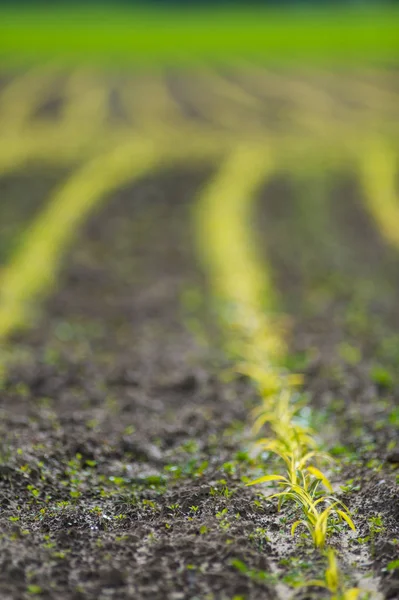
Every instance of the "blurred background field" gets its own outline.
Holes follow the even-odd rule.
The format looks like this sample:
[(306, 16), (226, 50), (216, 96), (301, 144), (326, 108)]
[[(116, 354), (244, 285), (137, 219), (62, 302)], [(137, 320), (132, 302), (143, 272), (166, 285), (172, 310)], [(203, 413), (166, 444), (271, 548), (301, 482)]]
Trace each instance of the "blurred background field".
[[(63, 167), (71, 173), (46, 202), (42, 219), (69, 219), (49, 241), (38, 246), (37, 267), (40, 274), (28, 286), (25, 269), (21, 268), (21, 281), (9, 278), (10, 293), (4, 318), (11, 329), (24, 295), (34, 297), (45, 286), (75, 228), (107, 193), (130, 178), (165, 164), (219, 164), (234, 148), (247, 143), (271, 154), (274, 170), (293, 174), (318, 172), (327, 181), (349, 170), (354, 172), (364, 192), (365, 202), (392, 242), (396, 237), (392, 223), (398, 150), (399, 106), (397, 13), (396, 3), (335, 6), (238, 6), (195, 6), (178, 11), (176, 5), (138, 6), (129, 5), (61, 5), (3, 5), (0, 10), (0, 53), (3, 66), (0, 91), (0, 172), (22, 171), (34, 163), (48, 169)], [(26, 243), (37, 245), (41, 230)], [(11, 305), (15, 314), (12, 320), (6, 315)]]
[[(257, 468), (269, 474), (271, 460), (255, 462), (249, 448), (248, 415), (257, 400), (247, 377), (228, 381), (223, 343), (210, 306), (223, 293), (229, 302), (255, 304), (255, 319), (269, 326), (269, 314), (289, 315), (289, 348), (282, 371), (303, 372), (306, 381), (302, 419), (316, 431), (318, 442), (339, 458), (332, 474), (335, 491), (353, 507), (358, 534), (338, 525), (331, 535), (348, 586), (361, 585), (377, 600), (398, 598), (396, 558), (399, 535), (397, 508), (397, 322), (399, 223), (399, 2), (334, 2), (182, 3), (141, 3), (0, 3), (0, 377), (0, 482), (2, 497), (0, 548), (7, 550), (0, 571), (0, 596), (28, 598), (37, 594), (48, 598), (249, 599), (303, 598), (293, 584), (325, 575), (325, 557), (307, 545), (307, 537), (290, 538), (291, 508), (277, 514), (256, 490), (242, 486)], [(232, 328), (231, 343), (252, 325), (244, 319)], [(270, 327), (271, 346), (285, 346), (280, 329)]]
[(254, 3), (234, 2), (196, 3), (161, 2), (89, 3), (76, 4), (65, 2), (47, 4), (39, 3), (1, 3), (0, 50), (3, 60), (16, 61), (25, 55), (29, 60), (59, 57), (68, 61), (93, 61), (112, 66), (116, 63), (146, 63), (189, 62), (208, 59), (258, 58), (269, 62), (285, 60), (328, 61), (346, 63), (351, 61), (380, 60), (392, 62), (397, 54), (399, 43), (397, 39), (398, 2), (262, 2)]

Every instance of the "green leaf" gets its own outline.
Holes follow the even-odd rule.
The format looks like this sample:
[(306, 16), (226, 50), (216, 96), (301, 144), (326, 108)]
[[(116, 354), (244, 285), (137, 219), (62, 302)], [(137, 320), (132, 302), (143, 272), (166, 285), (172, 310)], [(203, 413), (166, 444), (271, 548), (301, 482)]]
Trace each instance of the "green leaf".
[(34, 584), (30, 584), (29, 586), (28, 584), (27, 591), (28, 593), (33, 595), (37, 595), (41, 594), (43, 590), (42, 589), (40, 586)]
[(247, 486), (254, 485), (270, 481), (283, 481), (288, 484), (289, 484), (288, 480), (283, 476), (279, 475), (267, 475), (259, 478), (246, 484)]
[(302, 520), (298, 520), (294, 522), (291, 528), (291, 533), (292, 537), (294, 535), (296, 530), (299, 525), (305, 525), (305, 522)]
[(323, 588), (328, 589), (324, 581), (320, 580), (309, 580), (309, 581), (297, 584), (295, 587), (301, 588), (302, 587), (310, 587), (314, 586), (315, 587), (319, 587)]
[(244, 574), (247, 574), (249, 570), (248, 566), (242, 561), (238, 559), (232, 559), (230, 563), (231, 565), (232, 566), (240, 572)]
[(351, 518), (348, 513), (346, 513), (341, 510), (335, 509), (335, 511), (341, 518), (345, 520), (352, 530), (355, 531), (356, 529), (356, 528)]
[(317, 479), (321, 480), (321, 481), (326, 488), (331, 492), (333, 491), (332, 488), (331, 484), (327, 478), (320, 470), (313, 466), (307, 466), (307, 471), (313, 475)]

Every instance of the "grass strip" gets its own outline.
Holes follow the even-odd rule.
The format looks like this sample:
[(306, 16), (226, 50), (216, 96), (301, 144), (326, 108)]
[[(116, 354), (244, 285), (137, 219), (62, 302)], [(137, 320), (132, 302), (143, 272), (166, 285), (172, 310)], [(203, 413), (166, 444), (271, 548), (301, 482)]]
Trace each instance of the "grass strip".
[(22, 10), (14, 7), (3, 7), (0, 11), (0, 56), (9, 63), (57, 58), (72, 63), (91, 62), (105, 64), (125, 63), (166, 64), (181, 62), (190, 63), (208, 59), (234, 60), (239, 56), (259, 58), (268, 61), (285, 61), (296, 62), (305, 60), (313, 62), (337, 61), (346, 65), (348, 61), (385, 60), (393, 61), (399, 56), (399, 40), (397, 34), (398, 9), (394, 7), (357, 7), (307, 8), (286, 10), (253, 8), (221, 8), (213, 7), (194, 9), (169, 8), (163, 9), (93, 6), (71, 6), (26, 7)]

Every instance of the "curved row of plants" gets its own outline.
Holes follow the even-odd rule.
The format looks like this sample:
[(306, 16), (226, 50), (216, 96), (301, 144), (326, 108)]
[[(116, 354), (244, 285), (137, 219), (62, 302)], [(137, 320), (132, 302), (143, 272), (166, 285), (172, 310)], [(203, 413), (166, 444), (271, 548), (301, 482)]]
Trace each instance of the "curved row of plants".
[[(232, 153), (203, 193), (196, 216), (199, 248), (208, 272), (217, 304), (218, 315), (224, 331), (227, 351), (234, 363), (235, 373), (247, 376), (257, 391), (259, 402), (253, 413), (253, 430), (256, 435), (266, 430), (266, 436), (256, 440), (260, 465), (266, 452), (278, 458), (275, 471), (251, 481), (248, 485), (273, 483), (278, 489), (267, 498), (277, 500), (279, 510), (285, 503), (293, 503), (299, 508), (299, 517), (291, 525), (292, 536), (300, 527), (306, 531), (317, 549), (324, 550), (331, 533), (335, 531), (338, 522), (342, 522), (355, 529), (349, 508), (334, 496), (332, 486), (323, 467), (333, 458), (320, 448), (316, 434), (304, 418), (303, 409), (306, 405), (300, 391), (301, 377), (286, 371), (281, 365), (285, 350), (284, 325), (275, 312), (275, 298), (270, 274), (258, 260), (250, 224), (252, 203), (258, 189), (273, 168), (271, 157), (255, 149), (242, 146)], [(345, 590), (340, 577), (335, 554), (332, 548), (327, 548), (328, 564), (324, 581), (309, 581), (308, 585), (327, 587), (334, 598), (353, 599), (360, 595), (360, 590), (356, 588)]]
[[(77, 74), (72, 83), (71, 104), (60, 125), (26, 126), (36, 95), (53, 79), (52, 70), (29, 74), (13, 83), (1, 102), (8, 119), (1, 119), (1, 127), (10, 143), (0, 157), (0, 172), (9, 172), (20, 168), (33, 159), (49, 164), (66, 164), (75, 167), (72, 173), (56, 190), (25, 235), (24, 241), (0, 276), (0, 340), (5, 340), (17, 328), (32, 322), (31, 307), (51, 288), (62, 256), (79, 228), (96, 206), (118, 187), (164, 166), (203, 162), (221, 165), (199, 198), (194, 216), (199, 251), (209, 276), (225, 337), (226, 351), (233, 363), (235, 372), (249, 378), (258, 394), (259, 403), (253, 415), (253, 428), (259, 455), (276, 456), (276, 470), (252, 481), (248, 485), (274, 485), (270, 499), (275, 498), (279, 508), (290, 502), (298, 509), (298, 517), (291, 525), (291, 533), (306, 532), (314, 545), (327, 555), (326, 579), (307, 583), (327, 587), (335, 598), (356, 599), (361, 593), (358, 588), (344, 589), (334, 550), (327, 545), (331, 534), (341, 525), (355, 528), (349, 509), (334, 495), (328, 472), (331, 457), (320, 446), (319, 438), (307, 419), (300, 377), (285, 370), (282, 365), (285, 354), (285, 321), (276, 311), (277, 302), (270, 272), (258, 258), (250, 224), (252, 204), (260, 187), (271, 173), (282, 167), (295, 170), (304, 142), (297, 138), (277, 140), (275, 145), (265, 144), (264, 133), (244, 144), (242, 131), (206, 130), (186, 121), (170, 101), (161, 82), (156, 78), (148, 88), (156, 91), (154, 105), (146, 105), (145, 97), (133, 100), (142, 110), (144, 129), (138, 133), (118, 131), (116, 135), (102, 129), (104, 113), (100, 111), (90, 127), (81, 127), (93, 106), (105, 102), (102, 86), (89, 86), (84, 74)], [(311, 151), (311, 158), (324, 152), (331, 164), (352, 163), (361, 176), (368, 208), (388, 241), (399, 246), (397, 227), (399, 208), (395, 190), (397, 154), (393, 146), (371, 133), (366, 143), (361, 139), (341, 147), (339, 140), (319, 139)], [(224, 115), (219, 106), (210, 105), (207, 112), (217, 120)], [(160, 115), (165, 109), (171, 117), (170, 125), (163, 127)], [(312, 121), (318, 131), (326, 132), (321, 125), (325, 117)], [(233, 87), (226, 90), (236, 98), (237, 90)], [(29, 96), (23, 92), (34, 89)]]

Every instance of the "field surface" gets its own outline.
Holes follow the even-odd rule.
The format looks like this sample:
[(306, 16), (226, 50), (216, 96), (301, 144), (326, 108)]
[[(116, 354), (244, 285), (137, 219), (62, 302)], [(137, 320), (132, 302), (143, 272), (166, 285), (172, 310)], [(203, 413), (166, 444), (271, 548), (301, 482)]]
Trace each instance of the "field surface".
[(12, 3), (0, 5), (0, 55), (4, 63), (13, 64), (58, 59), (70, 64), (92, 63), (101, 65), (132, 64), (160, 65), (187, 64), (212, 59), (260, 58), (266, 61), (310, 61), (314, 64), (362, 62), (379, 60), (392, 64), (399, 51), (397, 28), (399, 9), (392, 3), (328, 5), (306, 4), (295, 9), (276, 4), (274, 8), (254, 8), (253, 3), (207, 3), (203, 6), (193, 3), (180, 7), (173, 3), (84, 3), (56, 3), (39, 6), (35, 3), (24, 6), (23, 10)]
[[(357, 69), (271, 68), (244, 61), (231, 66), (116, 71), (58, 68), (52, 65), (4, 71), (0, 81), (0, 595), (5, 600), (33, 598), (186, 600), (366, 598), (378, 600), (399, 598), (399, 145), (399, 79), (396, 67), (374, 65)], [(269, 443), (260, 453), (254, 439), (274, 436), (276, 417), (265, 417), (261, 434), (252, 428), (262, 389), (286, 392), (295, 373), (300, 381), (300, 406), (292, 421), (308, 433), (308, 446), (329, 454), (333, 460), (308, 472), (348, 508), (349, 519), (330, 514), (325, 546), (315, 543), (305, 526), (293, 527), (301, 516), (299, 503), (266, 498), (280, 489), (281, 462)], [(324, 581), (328, 568), (327, 548), (333, 550), (340, 570), (339, 589), (305, 586), (306, 582)], [(267, 386), (255, 368), (269, 362)], [(245, 486), (263, 475), (264, 484)], [(287, 440), (293, 424), (286, 422)]]

